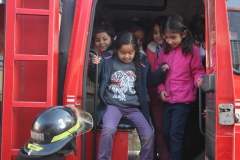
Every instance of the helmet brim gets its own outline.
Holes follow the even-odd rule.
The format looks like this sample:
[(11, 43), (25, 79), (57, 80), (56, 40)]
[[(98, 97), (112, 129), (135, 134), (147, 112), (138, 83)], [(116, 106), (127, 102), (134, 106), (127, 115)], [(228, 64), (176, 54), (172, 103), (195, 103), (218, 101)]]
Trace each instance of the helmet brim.
[[(40, 156), (50, 155), (57, 152), (58, 151), (62, 148), (70, 141), (75, 137), (69, 136), (65, 138), (60, 141), (57, 141), (53, 143), (47, 144), (39, 144), (33, 143), (33, 139), (31, 138), (26, 142), (24, 146), (24, 150), (27, 154), (31, 155), (35, 155)], [(29, 143), (31, 145), (33, 145), (33, 147), (28, 147)], [(39, 149), (36, 149), (37, 148)]]

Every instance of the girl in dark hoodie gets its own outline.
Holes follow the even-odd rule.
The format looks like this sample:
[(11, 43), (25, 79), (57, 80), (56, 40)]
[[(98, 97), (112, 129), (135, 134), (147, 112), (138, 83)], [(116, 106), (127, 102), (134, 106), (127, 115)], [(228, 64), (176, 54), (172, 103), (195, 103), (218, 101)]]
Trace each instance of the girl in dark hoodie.
[(136, 36), (133, 33), (125, 31), (118, 34), (115, 43), (114, 51), (108, 51), (99, 57), (95, 56), (91, 59), (88, 75), (91, 81), (95, 81), (96, 70), (94, 65), (99, 63), (99, 70), (98, 74), (99, 78), (99, 97), (100, 101), (97, 112), (97, 124), (99, 124), (102, 119), (103, 125), (99, 145), (98, 160), (110, 160), (111, 158), (114, 135), (117, 129), (117, 125), (122, 117), (127, 118), (135, 124), (141, 141), (141, 145), (140, 160), (153, 160), (153, 152), (154, 136), (152, 128), (149, 123), (149, 113), (146, 95), (147, 93), (147, 87), (156, 87), (159, 83), (163, 82), (167, 73), (168, 67), (167, 63), (162, 63), (160, 67), (153, 73), (151, 73), (151, 67), (145, 58), (140, 58), (139, 48)]

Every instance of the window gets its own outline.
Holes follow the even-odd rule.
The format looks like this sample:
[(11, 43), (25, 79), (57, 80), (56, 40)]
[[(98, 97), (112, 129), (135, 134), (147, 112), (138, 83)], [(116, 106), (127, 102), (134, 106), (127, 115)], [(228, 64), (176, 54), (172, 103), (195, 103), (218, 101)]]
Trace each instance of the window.
[(230, 40), (231, 46), (232, 58), (233, 66), (234, 70), (240, 73), (240, 25), (238, 22), (240, 18), (240, 5), (239, 0), (229, 0), (228, 2), (227, 0), (228, 14), (229, 26)]
[(240, 18), (240, 8), (239, 11), (235, 10), (229, 10), (228, 13), (229, 25), (230, 35), (231, 49), (232, 55), (233, 67), (235, 70), (240, 71), (240, 23), (238, 23), (238, 22)]

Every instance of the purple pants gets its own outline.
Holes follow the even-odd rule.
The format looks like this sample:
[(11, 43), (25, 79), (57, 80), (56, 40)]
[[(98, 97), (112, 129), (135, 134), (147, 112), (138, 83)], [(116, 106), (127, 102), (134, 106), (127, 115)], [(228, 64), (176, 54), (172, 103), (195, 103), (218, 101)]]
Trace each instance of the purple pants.
[(154, 137), (154, 135), (153, 130), (141, 112), (138, 108), (122, 108), (110, 105), (107, 105), (107, 110), (103, 117), (102, 122), (103, 120), (103, 126), (100, 138), (99, 148), (98, 155), (98, 160), (111, 160), (112, 150), (114, 135), (117, 130), (117, 126), (121, 118), (123, 117), (132, 121), (135, 125), (136, 126), (141, 143), (140, 160), (153, 160)]

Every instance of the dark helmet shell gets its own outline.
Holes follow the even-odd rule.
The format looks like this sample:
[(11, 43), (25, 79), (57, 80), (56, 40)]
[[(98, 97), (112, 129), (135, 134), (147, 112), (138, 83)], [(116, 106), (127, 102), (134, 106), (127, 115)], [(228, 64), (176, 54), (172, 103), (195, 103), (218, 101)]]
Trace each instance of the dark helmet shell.
[(32, 125), (31, 132), (31, 137), (26, 143), (24, 147), (24, 151), (29, 154), (34, 155), (40, 155), (42, 156), (52, 154), (56, 152), (62, 148), (77, 135), (77, 132), (80, 128), (80, 124), (78, 120), (77, 114), (70, 107), (60, 106), (55, 106), (45, 110), (36, 117)]

